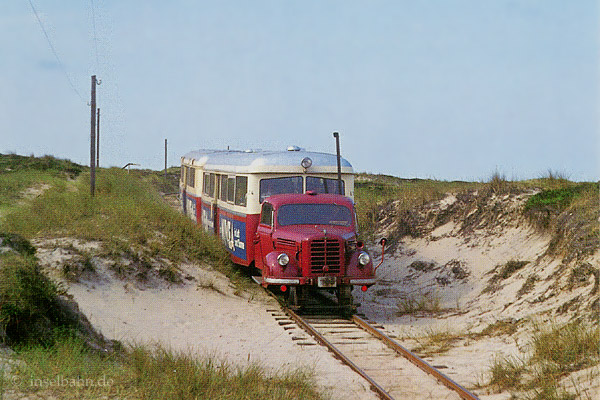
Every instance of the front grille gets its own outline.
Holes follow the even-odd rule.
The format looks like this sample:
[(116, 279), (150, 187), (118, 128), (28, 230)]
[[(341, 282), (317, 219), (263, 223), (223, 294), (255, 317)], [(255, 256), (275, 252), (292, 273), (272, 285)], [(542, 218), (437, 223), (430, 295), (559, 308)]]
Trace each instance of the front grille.
[(342, 259), (341, 260), (342, 252), (340, 240), (323, 238), (314, 240), (310, 244), (310, 255), (311, 273), (321, 273), (325, 272), (330, 273), (339, 273), (341, 269)]

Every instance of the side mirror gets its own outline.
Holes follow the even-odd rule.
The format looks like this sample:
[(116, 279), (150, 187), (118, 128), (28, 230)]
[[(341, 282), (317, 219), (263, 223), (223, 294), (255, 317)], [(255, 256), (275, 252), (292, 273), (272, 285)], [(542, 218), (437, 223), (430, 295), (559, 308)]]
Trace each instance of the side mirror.
[(381, 259), (380, 263), (375, 267), (374, 272), (376, 271), (378, 267), (382, 264), (384, 260), (385, 246), (387, 243), (387, 237), (386, 239), (385, 237), (380, 239), (379, 244), (382, 246)]

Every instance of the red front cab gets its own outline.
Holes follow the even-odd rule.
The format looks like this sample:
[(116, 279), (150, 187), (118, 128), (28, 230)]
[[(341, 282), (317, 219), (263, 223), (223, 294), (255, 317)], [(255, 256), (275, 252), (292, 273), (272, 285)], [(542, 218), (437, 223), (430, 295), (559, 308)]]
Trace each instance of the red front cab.
[(363, 286), (363, 290), (375, 283), (373, 263), (357, 238), (356, 213), (351, 199), (341, 195), (325, 194), (317, 194), (309, 192), (305, 194), (284, 194), (268, 197), (262, 204), (261, 216), (254, 240), (255, 248), (254, 256), (256, 267), (262, 271), (262, 286), (276, 285), (283, 286), (310, 286), (320, 288), (340, 288), (355, 285)]

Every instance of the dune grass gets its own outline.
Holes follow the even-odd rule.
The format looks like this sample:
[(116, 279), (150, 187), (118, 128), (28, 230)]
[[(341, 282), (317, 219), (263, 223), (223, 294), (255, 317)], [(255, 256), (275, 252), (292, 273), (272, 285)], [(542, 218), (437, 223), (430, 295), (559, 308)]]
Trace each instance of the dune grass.
[(55, 339), (55, 329), (63, 327), (75, 327), (75, 322), (64, 313), (58, 299), (58, 291), (56, 287), (41, 271), (33, 255), (8, 252), (0, 255), (0, 341), (10, 344), (33, 343), (45, 345), (51, 344)]
[(439, 295), (431, 292), (420, 292), (407, 295), (400, 298), (397, 303), (397, 309), (396, 314), (399, 316), (421, 314), (433, 314), (438, 313), (444, 310), (442, 306), (442, 300)]
[(535, 323), (530, 345), (530, 353), (519, 357), (499, 357), (495, 359), (489, 371), (490, 375), (489, 385), (500, 391), (508, 390), (521, 393), (521, 395), (514, 394), (513, 398), (522, 398), (534, 400), (565, 400), (581, 398), (577, 393), (572, 393), (564, 388), (562, 380), (570, 374), (576, 371), (580, 371), (600, 364), (600, 328), (596, 325), (589, 325), (582, 322), (572, 322), (562, 325), (541, 326)]
[[(0, 183), (14, 182), (11, 195), (2, 197), (9, 205), (0, 216), (0, 238), (3, 247), (16, 249), (0, 255), (0, 343), (8, 344), (17, 350), (18, 368), (12, 367), (7, 379), (4, 370), (0, 371), (0, 399), (5, 392), (24, 397), (31, 394), (64, 399), (126, 398), (131, 399), (281, 399), (324, 399), (315, 387), (311, 373), (303, 369), (271, 373), (256, 365), (237, 367), (209, 356), (203, 358), (158, 347), (138, 346), (106, 353), (95, 349), (78, 328), (79, 322), (67, 313), (59, 297), (59, 290), (42, 272), (33, 254), (34, 248), (24, 238), (47, 238), (72, 237), (80, 239), (101, 241), (108, 256), (125, 252), (144, 259), (148, 257), (165, 258), (174, 261), (208, 261), (225, 272), (236, 275), (219, 240), (206, 234), (191, 221), (165, 204), (154, 186), (159, 180), (114, 169), (100, 169), (97, 174), (96, 195), (91, 198), (88, 186), (89, 174), (83, 172), (77, 177), (67, 174), (49, 158), (41, 163), (27, 157), (16, 157), (11, 168), (0, 162)], [(40, 173), (49, 185), (35, 196), (14, 204), (23, 190), (39, 184)]]
[(17, 389), (24, 394), (42, 393), (64, 399), (91, 399), (108, 398), (185, 400), (190, 399), (245, 399), (249, 400), (276, 399), (325, 399), (324, 395), (317, 391), (311, 371), (299, 370), (271, 373), (256, 365), (238, 367), (212, 356), (197, 357), (187, 353), (177, 352), (161, 347), (135, 346), (108, 355), (90, 350), (83, 342), (71, 336), (66, 336), (50, 348), (36, 346), (17, 349), (17, 359), (24, 361), (15, 373), (16, 378), (10, 381), (18, 383)]
[(216, 238), (205, 233), (184, 216), (169, 207), (161, 198), (159, 194), (150, 184), (119, 169), (99, 170), (97, 178), (95, 197), (90, 196), (88, 187), (89, 175), (85, 172), (75, 181), (60, 181), (29, 202), (7, 213), (0, 226), (0, 230), (17, 233), (29, 238), (38, 237), (73, 237), (88, 240), (102, 241), (110, 251), (118, 252), (128, 249), (141, 249), (153, 256), (163, 257), (173, 261), (190, 260), (210, 260), (222, 265), (226, 258), (226, 253)]
[(67, 179), (72, 179), (79, 175), (85, 168), (67, 160), (63, 160), (50, 156), (36, 157), (30, 156), (30, 157), (11, 154), (6, 155), (0, 154), (0, 214), (14, 207), (20, 199), (26, 195), (26, 189), (34, 188), (39, 188), (45, 185), (51, 185)]
[(361, 235), (368, 239), (372, 239), (377, 226), (390, 204), (395, 201), (395, 212), (399, 214), (403, 212), (430, 202), (442, 199), (446, 194), (480, 187), (479, 183), (474, 182), (448, 181), (441, 181), (425, 179), (405, 179), (384, 175), (374, 175), (362, 173), (356, 175), (355, 186), (355, 199)]

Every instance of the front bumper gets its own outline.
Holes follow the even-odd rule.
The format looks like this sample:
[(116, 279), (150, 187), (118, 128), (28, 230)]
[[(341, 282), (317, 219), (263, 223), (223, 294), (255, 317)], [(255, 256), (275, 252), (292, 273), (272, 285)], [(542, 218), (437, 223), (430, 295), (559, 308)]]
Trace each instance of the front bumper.
[[(286, 278), (262, 277), (261, 284), (266, 285), (299, 285), (318, 286), (318, 277), (308, 277)], [(340, 277), (336, 277), (336, 286), (345, 285), (366, 286), (370, 286), (376, 283), (376, 278), (360, 278)]]

